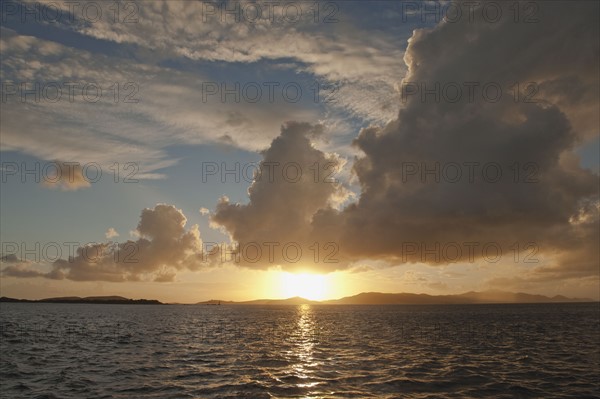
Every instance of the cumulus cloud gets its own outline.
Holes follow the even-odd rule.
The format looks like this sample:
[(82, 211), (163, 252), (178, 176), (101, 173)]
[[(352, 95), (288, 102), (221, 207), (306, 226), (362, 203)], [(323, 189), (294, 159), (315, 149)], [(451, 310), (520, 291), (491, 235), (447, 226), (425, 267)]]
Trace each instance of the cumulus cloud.
[[(288, 268), (306, 267), (312, 264), (317, 251), (326, 251), (329, 241), (317, 243), (318, 249), (312, 246), (316, 243), (311, 236), (311, 226), (312, 218), (319, 209), (335, 206), (340, 201), (344, 201), (348, 194), (347, 190), (334, 180), (336, 171), (341, 165), (340, 159), (334, 154), (326, 154), (314, 147), (310, 141), (322, 133), (322, 126), (305, 123), (290, 122), (282, 127), (280, 135), (263, 154), (263, 159), (258, 168), (259, 172), (248, 191), (249, 204), (232, 204), (227, 198), (222, 198), (210, 222), (226, 229), (233, 240), (239, 244), (240, 252), (239, 262), (244, 265), (259, 267), (267, 267), (277, 265), (284, 265)], [(316, 259), (326, 266), (335, 267), (333, 261), (340, 261), (335, 258), (328, 259), (333, 263), (323, 262), (327, 259)], [(329, 250), (337, 253), (334, 247)]]
[(142, 211), (137, 230), (140, 238), (135, 241), (130, 240), (120, 243), (103, 243), (91, 244), (77, 248), (74, 254), (67, 259), (60, 259), (53, 262), (50, 271), (46, 272), (18, 266), (9, 266), (3, 270), (3, 275), (15, 277), (43, 277), (51, 279), (67, 279), (77, 281), (109, 281), (114, 282), (152, 280), (160, 282), (172, 281), (179, 270), (196, 270), (202, 266), (202, 243), (197, 225), (185, 230), (187, 219), (180, 210), (171, 205), (160, 204), (151, 209), (147, 208)]
[[(357, 257), (386, 257), (394, 261), (423, 262), (423, 249), (451, 243), (496, 243), (506, 251), (515, 243), (536, 243), (543, 254), (550, 255), (559, 250), (567, 258), (584, 245), (575, 244), (597, 242), (597, 226), (586, 230), (576, 227), (569, 220), (580, 211), (582, 202), (597, 201), (597, 175), (581, 168), (571, 151), (585, 132), (575, 130), (574, 115), (562, 109), (558, 103), (540, 93), (536, 103), (516, 102), (512, 96), (505, 96), (496, 102), (480, 100), (470, 101), (466, 95), (456, 102), (438, 101), (431, 95), (423, 99), (420, 94), (408, 98), (397, 119), (383, 128), (364, 128), (354, 143), (365, 154), (353, 166), (362, 188), (360, 200), (342, 211), (324, 210), (313, 221), (317, 228), (335, 229), (339, 234), (341, 247)], [(546, 2), (538, 25), (518, 25), (507, 19), (494, 26), (489, 24), (443, 23), (432, 30), (416, 31), (404, 56), (410, 71), (404, 82), (416, 82), (429, 89), (452, 82), (496, 83), (506, 90), (514, 82), (547, 82), (573, 75), (574, 84), (582, 86), (581, 96), (592, 100), (598, 106), (597, 48), (598, 38), (593, 29), (581, 30), (578, 26), (594, 26), (592, 14), (597, 5), (576, 4), (565, 13), (565, 8)], [(597, 274), (597, 255), (592, 251), (584, 251), (579, 267), (564, 259), (553, 270), (560, 270), (563, 276), (576, 270), (577, 276)], [(495, 163), (504, 175), (496, 183), (486, 179), (482, 167), (488, 163)], [(526, 165), (538, 176), (528, 181), (521, 175), (515, 179), (514, 169)], [(460, 165), (461, 179), (453, 182), (455, 175), (444, 178), (443, 170), (448, 165)], [(568, 46), (550, 50), (550, 43), (557, 37), (570, 42)], [(425, 259), (427, 263), (448, 263), (448, 258), (431, 256)], [(463, 246), (461, 255), (453, 260), (466, 262), (468, 253)], [(569, 38), (566, 32), (580, 29), (581, 36)], [(474, 165), (473, 180), (468, 175), (468, 162)], [(419, 249), (407, 248), (405, 243), (416, 243)], [(499, 46), (493, 45), (500, 36), (503, 44)], [(597, 208), (591, 207), (588, 211), (597, 216)], [(497, 68), (503, 64), (511, 68)]]
[(600, 269), (600, 248), (598, 244), (600, 240), (600, 201), (584, 201), (570, 221), (571, 225), (567, 232), (560, 231), (560, 236), (556, 237), (557, 242), (548, 262), (533, 268), (522, 274), (521, 280), (510, 279), (512, 284), (519, 283), (524, 280), (530, 284), (542, 284), (567, 279), (587, 279), (598, 280)]
[[(362, 190), (359, 200), (339, 211), (328, 203), (335, 194), (334, 188), (308, 184), (290, 185), (255, 183), (250, 188), (249, 205), (230, 204), (226, 199), (219, 204), (213, 220), (230, 232), (233, 239), (242, 242), (264, 241), (333, 242), (338, 243), (342, 259), (383, 259), (392, 264), (415, 262), (434, 264), (475, 261), (483, 257), (482, 245), (493, 243), (507, 253), (517, 244), (517, 250), (524, 257), (527, 246), (532, 243), (545, 263), (531, 273), (552, 279), (593, 277), (598, 275), (598, 175), (582, 168), (573, 151), (575, 145), (589, 136), (590, 112), (580, 112), (572, 105), (582, 102), (597, 110), (598, 104), (598, 3), (577, 1), (568, 7), (550, 2), (540, 4), (539, 23), (516, 23), (508, 16), (495, 23), (464, 19), (456, 23), (443, 22), (434, 28), (414, 31), (404, 58), (408, 68), (403, 87), (415, 83), (429, 89), (457, 81), (465, 93), (455, 101), (445, 101), (443, 95), (407, 95), (397, 118), (385, 126), (363, 129), (353, 143), (362, 153), (352, 167)], [(317, 160), (327, 156), (310, 146), (305, 136), (295, 134), (299, 125), (288, 125), (265, 153), (264, 161), (304, 159)], [(480, 88), (490, 82), (503, 90), (501, 98), (484, 97)], [(520, 86), (518, 96), (512, 91), (515, 82), (535, 82), (534, 86)], [(469, 96), (465, 85), (475, 82), (475, 99)], [(533, 89), (536, 101), (524, 101)], [(565, 93), (557, 88), (566, 84), (573, 84)], [(446, 244), (452, 245), (448, 253), (441, 252)], [(423, 256), (430, 248), (438, 254)], [(341, 262), (333, 267), (344, 267), (348, 262)], [(474, 15), (482, 15), (479, 7)]]

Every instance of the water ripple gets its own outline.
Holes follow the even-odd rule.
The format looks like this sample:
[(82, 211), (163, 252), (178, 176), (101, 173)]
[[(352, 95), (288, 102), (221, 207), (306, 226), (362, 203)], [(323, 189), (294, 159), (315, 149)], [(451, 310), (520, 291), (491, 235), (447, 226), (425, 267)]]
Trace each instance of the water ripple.
[(155, 306), (1, 303), (0, 308), (0, 396), (8, 398), (290, 398), (453, 398), (476, 397), (505, 398), (534, 398), (541, 397), (600, 398), (600, 346), (599, 311), (597, 304), (438, 306), (179, 306)]

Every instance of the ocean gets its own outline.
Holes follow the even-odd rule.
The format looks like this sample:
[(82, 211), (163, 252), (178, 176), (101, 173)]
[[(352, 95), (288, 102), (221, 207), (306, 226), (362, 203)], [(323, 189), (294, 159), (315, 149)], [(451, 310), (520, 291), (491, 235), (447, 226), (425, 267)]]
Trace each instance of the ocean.
[(282, 306), (124, 305), (21, 303), (0, 303), (0, 398), (399, 398), (600, 398), (600, 305), (596, 303), (497, 305), (386, 305), (380, 306), (320, 305)]

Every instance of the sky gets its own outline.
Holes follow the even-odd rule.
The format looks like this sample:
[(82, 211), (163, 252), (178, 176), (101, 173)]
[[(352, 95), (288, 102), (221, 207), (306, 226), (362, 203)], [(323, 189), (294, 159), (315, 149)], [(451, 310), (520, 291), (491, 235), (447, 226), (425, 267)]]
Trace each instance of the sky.
[(443, 294), (497, 290), (600, 299), (599, 216), (600, 125), (599, 114), (599, 3), (591, 1), (514, 2), (380, 1), (147, 1), (8, 1), (1, 4), (0, 231), (0, 289), (3, 296), (35, 299), (57, 296), (119, 295), (187, 304), (210, 299), (241, 300), (302, 296), (312, 299), (330, 299), (371, 291)]

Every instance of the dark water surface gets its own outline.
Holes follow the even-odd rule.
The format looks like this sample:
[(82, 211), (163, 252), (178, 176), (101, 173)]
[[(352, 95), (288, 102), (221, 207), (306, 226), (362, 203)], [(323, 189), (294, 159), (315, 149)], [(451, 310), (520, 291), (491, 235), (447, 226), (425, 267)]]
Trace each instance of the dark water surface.
[(600, 304), (473, 305), (423, 306), (218, 306), (45, 304), (1, 303), (0, 308), (0, 397), (7, 398), (319, 398), (365, 398), (530, 398), (600, 398)]

